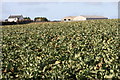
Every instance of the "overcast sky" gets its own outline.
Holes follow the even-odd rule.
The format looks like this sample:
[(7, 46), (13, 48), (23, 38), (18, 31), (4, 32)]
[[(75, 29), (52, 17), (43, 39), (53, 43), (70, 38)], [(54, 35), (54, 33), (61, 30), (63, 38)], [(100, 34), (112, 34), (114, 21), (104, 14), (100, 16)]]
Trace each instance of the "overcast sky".
[(96, 15), (105, 16), (109, 18), (118, 18), (118, 3), (116, 2), (6, 2), (2, 3), (2, 18), (5, 19), (10, 15), (14, 15), (21, 14), (25, 17), (28, 16), (26, 17), (31, 17), (33, 19), (36, 17), (46, 17), (50, 20), (59, 20), (64, 17), (67, 16), (71, 16), (88, 15)]

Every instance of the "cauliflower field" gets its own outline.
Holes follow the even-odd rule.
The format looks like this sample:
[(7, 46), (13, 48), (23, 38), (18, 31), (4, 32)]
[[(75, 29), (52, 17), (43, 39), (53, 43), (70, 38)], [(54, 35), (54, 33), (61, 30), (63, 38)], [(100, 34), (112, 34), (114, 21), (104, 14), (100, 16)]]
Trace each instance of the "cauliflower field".
[(76, 22), (71, 22), (41, 23), (39, 24), (35, 23), (20, 25), (16, 25), (0, 26), (0, 29), (2, 29), (2, 78), (11, 79), (20, 79), (24, 80), (28, 79), (35, 80), (86, 80), (91, 80), (116, 79), (114, 80), (120, 79), (120, 59), (119, 61), (120, 56), (119, 51), (118, 53), (119, 47), (118, 24), (118, 20), (116, 19), (110, 20), (92, 20)]

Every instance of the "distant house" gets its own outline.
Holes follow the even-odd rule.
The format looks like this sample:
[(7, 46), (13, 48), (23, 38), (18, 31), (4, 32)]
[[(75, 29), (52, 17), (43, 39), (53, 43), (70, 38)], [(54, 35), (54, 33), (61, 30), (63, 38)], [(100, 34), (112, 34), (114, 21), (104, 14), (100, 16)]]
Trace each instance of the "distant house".
[(11, 15), (8, 17), (8, 21), (11, 22), (16, 22), (24, 19), (22, 15)]
[(66, 17), (65, 17), (61, 20), (64, 21), (74, 21), (74, 18), (78, 16), (68, 16)]
[(101, 19), (109, 19), (107, 17), (101, 16), (88, 15), (83, 15), (79, 16), (71, 16), (65, 17), (61, 20), (64, 21), (77, 21), (88, 20)]

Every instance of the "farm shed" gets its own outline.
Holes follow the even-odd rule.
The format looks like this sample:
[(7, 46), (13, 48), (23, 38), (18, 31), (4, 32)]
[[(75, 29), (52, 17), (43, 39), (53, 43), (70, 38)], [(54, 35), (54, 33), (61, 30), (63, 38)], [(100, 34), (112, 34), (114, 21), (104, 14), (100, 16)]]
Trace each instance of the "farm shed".
[(77, 21), (88, 20), (101, 19), (109, 19), (107, 17), (101, 16), (89, 15), (82, 15), (80, 16), (70, 16), (69, 18), (69, 16), (62, 19), (62, 21)]
[(73, 21), (73, 19), (77, 16), (68, 16), (66, 17), (65, 17), (61, 20), (64, 21)]
[(74, 21), (87, 20), (88, 20), (101, 19), (109, 19), (107, 17), (101, 16), (88, 15), (80, 15), (82, 16), (78, 16), (73, 19)]
[(10, 15), (8, 18), (8, 22), (16, 22), (24, 19), (22, 15)]

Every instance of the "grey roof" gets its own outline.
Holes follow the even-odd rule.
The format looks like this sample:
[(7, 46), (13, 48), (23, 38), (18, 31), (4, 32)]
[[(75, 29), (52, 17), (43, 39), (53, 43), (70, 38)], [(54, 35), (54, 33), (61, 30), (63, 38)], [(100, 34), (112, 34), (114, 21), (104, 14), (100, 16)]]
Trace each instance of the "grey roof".
[(24, 17), (22, 15), (11, 15), (7, 18), (17, 18)]
[(80, 15), (86, 18), (108, 18), (103, 16), (102, 16), (90, 15)]

